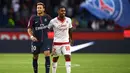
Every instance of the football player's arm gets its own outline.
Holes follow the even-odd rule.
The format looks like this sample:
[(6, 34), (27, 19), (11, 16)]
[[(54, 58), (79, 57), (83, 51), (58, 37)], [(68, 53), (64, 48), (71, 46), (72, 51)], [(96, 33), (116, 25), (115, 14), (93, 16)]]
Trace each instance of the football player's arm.
[(72, 26), (72, 22), (70, 22), (69, 29), (69, 41), (71, 45), (73, 44), (72, 37), (72, 33), (73, 29)]
[[(51, 20), (48, 25), (48, 29), (51, 31), (53, 27), (53, 25), (52, 20)], [(56, 49), (52, 48), (51, 55), (52, 57), (55, 53), (54, 49), (55, 50)]]
[(33, 36), (33, 33), (31, 28), (28, 28), (27, 31), (30, 37)]
[(72, 43), (72, 28), (69, 28), (69, 41), (71, 45)]
[(33, 24), (33, 17), (34, 16), (30, 17), (30, 19), (28, 23), (28, 25), (27, 29), (28, 27), (27, 31), (32, 41), (38, 41), (36, 37), (33, 36), (32, 26)]
[(30, 37), (32, 41), (38, 41), (36, 37), (33, 36), (33, 33), (31, 28), (27, 28), (29, 29), (27, 30)]
[(48, 29), (49, 29), (53, 28), (53, 24), (52, 20), (51, 20), (48, 25)]

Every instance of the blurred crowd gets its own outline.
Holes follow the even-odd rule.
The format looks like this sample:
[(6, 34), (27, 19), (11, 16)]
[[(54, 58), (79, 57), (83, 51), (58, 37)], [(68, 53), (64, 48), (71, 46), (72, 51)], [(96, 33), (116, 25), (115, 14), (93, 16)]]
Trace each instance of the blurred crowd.
[[(80, 10), (79, 5), (80, 7), (80, 4), (85, 0), (55, 0), (57, 1), (53, 0), (0, 0), (0, 27), (3, 28), (26, 28), (27, 26), (27, 24), (29, 19), (32, 14), (36, 14), (36, 3), (39, 2), (39, 1), (44, 3), (46, 8), (46, 13), (50, 15), (53, 19), (56, 15), (57, 17), (57, 10), (58, 6), (60, 6), (61, 5), (66, 7), (67, 9), (67, 16), (71, 17), (72, 18), (72, 22), (73, 26), (75, 29), (78, 28), (91, 28), (95, 30), (98, 30), (100, 28), (106, 28), (112, 30), (113, 28), (114, 21), (110, 20), (99, 20), (94, 16), (92, 14), (85, 10)], [(107, 24), (112, 24), (109, 26), (107, 26)]]

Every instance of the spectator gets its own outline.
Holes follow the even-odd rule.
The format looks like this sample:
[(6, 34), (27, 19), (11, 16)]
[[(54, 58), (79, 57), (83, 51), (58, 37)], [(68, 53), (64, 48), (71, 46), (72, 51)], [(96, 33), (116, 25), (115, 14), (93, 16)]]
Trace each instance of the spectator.
[(29, 19), (30, 13), (29, 14), (29, 9), (26, 4), (24, 4), (23, 3), (21, 12), (20, 16), (21, 14), (20, 22), (21, 26), (25, 28), (27, 27), (27, 24)]
[(8, 26), (6, 27), (12, 27), (10, 28), (15, 27), (15, 22), (12, 15), (10, 15), (8, 19)]
[(72, 18), (72, 25), (75, 30), (77, 28), (79, 24), (79, 23), (77, 19), (76, 18)]

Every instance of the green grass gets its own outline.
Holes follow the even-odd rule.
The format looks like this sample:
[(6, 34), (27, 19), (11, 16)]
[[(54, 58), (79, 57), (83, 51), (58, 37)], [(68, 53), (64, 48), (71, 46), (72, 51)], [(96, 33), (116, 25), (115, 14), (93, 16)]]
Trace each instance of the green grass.
[[(130, 73), (130, 54), (73, 54), (72, 52), (72, 73)], [(32, 54), (0, 54), (0, 73), (33, 73), (32, 66)], [(64, 58), (62, 55), (59, 59), (59, 63), (58, 66), (59, 66), (57, 70), (57, 73), (66, 73), (64, 65)], [(42, 54), (40, 54), (39, 61), (39, 73), (45, 73), (44, 66), (44, 55)]]

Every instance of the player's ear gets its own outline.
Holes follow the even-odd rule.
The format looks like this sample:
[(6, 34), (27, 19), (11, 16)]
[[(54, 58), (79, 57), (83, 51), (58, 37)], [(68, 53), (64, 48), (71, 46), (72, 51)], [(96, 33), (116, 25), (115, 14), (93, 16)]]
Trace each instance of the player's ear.
[(45, 8), (43, 8), (43, 11), (45, 11)]
[(45, 11), (45, 7), (43, 5), (43, 11)]
[(57, 11), (58, 15), (60, 12), (59, 8)]

